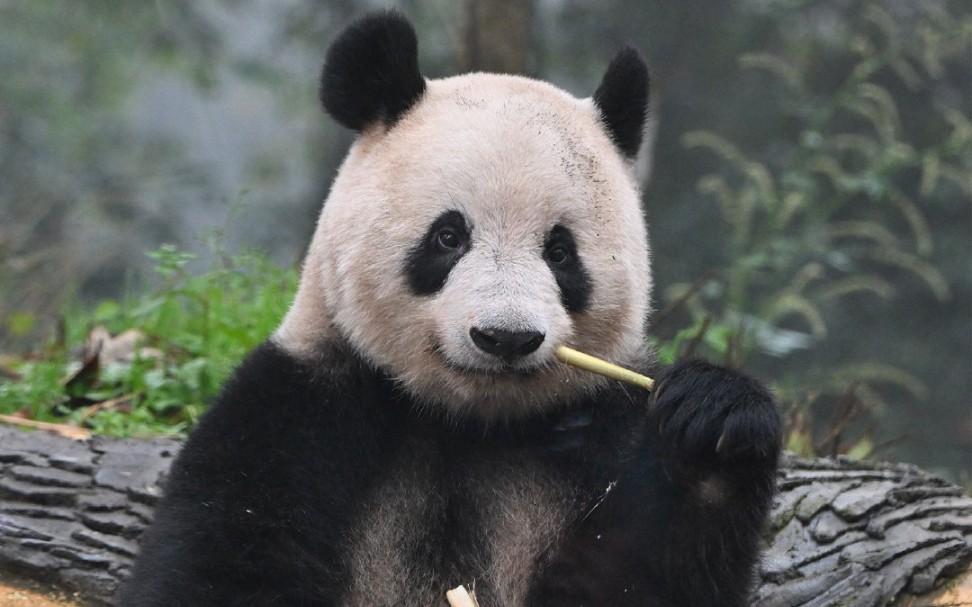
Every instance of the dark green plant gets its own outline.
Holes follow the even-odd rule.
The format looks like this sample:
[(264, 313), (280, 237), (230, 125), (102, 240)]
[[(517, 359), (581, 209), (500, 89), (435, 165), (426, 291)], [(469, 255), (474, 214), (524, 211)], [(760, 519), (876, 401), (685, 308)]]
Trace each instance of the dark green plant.
[[(297, 284), (297, 271), (280, 269), (263, 256), (252, 254), (229, 256), (217, 251), (211, 269), (195, 275), (186, 268), (196, 257), (168, 246), (151, 253), (161, 284), (146, 294), (127, 297), (122, 301), (106, 300), (92, 310), (75, 305), (63, 316), (64, 339), (41, 354), (6, 358), (0, 361), (4, 372), (0, 379), (0, 413), (17, 413), (36, 420), (83, 424), (97, 432), (118, 435), (182, 432), (196, 419), (240, 360), (276, 327), (290, 303)], [(140, 333), (137, 345), (123, 359), (81, 363), (79, 351), (94, 327), (102, 327), (112, 336), (134, 329)]]
[[(765, 72), (766, 94), (780, 98), (794, 137), (787, 145), (745, 151), (711, 130), (686, 133), (683, 144), (715, 156), (715, 168), (698, 182), (699, 189), (717, 201), (726, 226), (729, 262), (698, 283), (674, 285), (665, 298), (688, 309), (687, 324), (660, 348), (666, 358), (696, 351), (737, 364), (753, 357), (783, 358), (818, 346), (828, 338), (831, 314), (847, 299), (863, 296), (887, 299), (896, 296), (897, 285), (917, 277), (939, 301), (950, 298), (950, 286), (931, 259), (935, 244), (926, 214), (936, 200), (972, 196), (972, 122), (947, 95), (932, 96), (922, 116), (901, 116), (905, 97), (946, 88), (943, 64), (967, 50), (972, 18), (951, 16), (938, 2), (916, 7), (906, 20), (895, 19), (878, 2), (857, 2), (857, 17), (846, 23), (849, 45), (827, 60), (828, 67), (841, 66), (822, 87), (813, 79), (816, 54), (753, 54), (740, 58), (740, 70)], [(867, 411), (879, 411), (885, 400), (882, 386), (920, 401), (927, 391), (911, 373), (882, 362), (841, 360), (828, 367), (792, 370), (778, 385), (786, 401), (811, 403), (841, 397), (853, 383), (855, 400)], [(903, 27), (916, 28), (918, 36), (905, 36)]]

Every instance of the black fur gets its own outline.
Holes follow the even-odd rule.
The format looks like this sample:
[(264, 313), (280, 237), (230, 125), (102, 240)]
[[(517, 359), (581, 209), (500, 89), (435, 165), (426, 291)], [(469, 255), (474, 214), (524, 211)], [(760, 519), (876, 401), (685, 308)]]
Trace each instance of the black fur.
[(584, 605), (649, 605), (653, 607), (739, 607), (747, 605), (753, 565), (758, 557), (758, 539), (775, 490), (775, 475), (781, 443), (781, 424), (769, 392), (749, 377), (699, 361), (688, 361), (660, 371), (652, 401), (640, 423), (636, 444), (619, 470), (618, 483), (605, 500), (582, 521), (551, 560), (546, 576), (534, 587), (531, 604), (553, 607)]
[[(591, 280), (578, 253), (576, 241), (570, 229), (557, 224), (548, 234), (545, 241), (545, 260), (553, 273), (561, 293), (561, 302), (568, 311), (575, 313), (583, 313), (587, 309), (592, 288)], [(558, 247), (565, 249), (567, 255), (564, 261), (559, 262), (552, 257), (551, 253)]]
[[(430, 226), (421, 240), (411, 248), (406, 258), (404, 273), (411, 292), (416, 295), (431, 295), (442, 289), (451, 270), (461, 258), (470, 249), (470, 233), (463, 216), (459, 211), (451, 210), (439, 216)], [(456, 247), (445, 247), (439, 240), (439, 235), (448, 230), (457, 238)]]
[(267, 342), (253, 352), (226, 385), (221, 397), (200, 421), (170, 471), (164, 503), (156, 510), (155, 521), (143, 540), (133, 578), (120, 595), (120, 604), (134, 607), (208, 605), (337, 605), (348, 573), (342, 548), (343, 536), (363, 496), (396, 443), (396, 428), (404, 410), (393, 406), (396, 399), (389, 384), (375, 381), (373, 372), (348, 357), (326, 377), (317, 375)]
[[(485, 427), (474, 421), (445, 420), (422, 410), (396, 390), (395, 384), (347, 351), (326, 352), (327, 371), (312, 371), (267, 342), (242, 364), (213, 408), (204, 416), (174, 465), (154, 524), (144, 539), (133, 576), (120, 595), (121, 606), (220, 605), (341, 605), (348, 588), (349, 535), (368, 497), (381, 488), (391, 470), (419, 444), (431, 452), (436, 506), (409, 563), (419, 571), (440, 572), (458, 583), (475, 579), (478, 573), (464, 564), (491, 557), (484, 541), (489, 535), (478, 499), (486, 489), (468, 478), (467, 471), (500, 453), (511, 454), (574, 490), (577, 507), (564, 539), (540, 558), (529, 591), (529, 607), (588, 606), (741, 607), (745, 599), (762, 522), (771, 499), (780, 440), (779, 421), (770, 396), (750, 378), (702, 363), (686, 363), (667, 370), (651, 369), (659, 381), (655, 396), (616, 384), (589, 398), (513, 424)], [(494, 589), (480, 580), (476, 588), (482, 604), (499, 605)], [(707, 481), (721, 490), (704, 491)]]
[(328, 50), (321, 78), (320, 98), (324, 107), (333, 118), (346, 127), (359, 131), (380, 120), (390, 127), (420, 99), (425, 90), (425, 83), (418, 66), (417, 41), (414, 29), (406, 19), (393, 10), (367, 16), (348, 26)]
[(629, 158), (636, 156), (641, 146), (649, 101), (649, 75), (647, 67), (638, 51), (630, 47), (624, 47), (611, 62), (593, 97), (613, 142), (623, 155)]

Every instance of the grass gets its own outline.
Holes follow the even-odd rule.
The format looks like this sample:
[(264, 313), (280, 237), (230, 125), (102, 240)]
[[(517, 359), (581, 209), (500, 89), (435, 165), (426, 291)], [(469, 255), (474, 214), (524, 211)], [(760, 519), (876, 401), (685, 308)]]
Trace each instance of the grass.
[[(297, 285), (297, 271), (279, 269), (264, 256), (253, 254), (229, 256), (217, 252), (209, 270), (194, 275), (186, 268), (196, 257), (168, 246), (149, 254), (155, 262), (157, 285), (119, 300), (104, 301), (92, 308), (74, 304), (63, 314), (61, 337), (40, 352), (0, 359), (0, 413), (41, 421), (81, 425), (103, 435), (122, 436), (183, 433), (192, 425), (239, 361), (273, 331), (287, 309)], [(122, 348), (122, 356), (106, 356), (107, 348), (103, 347), (100, 356), (81, 361), (86, 339), (97, 332), (106, 335), (100, 327), (113, 337), (128, 332), (133, 347)]]

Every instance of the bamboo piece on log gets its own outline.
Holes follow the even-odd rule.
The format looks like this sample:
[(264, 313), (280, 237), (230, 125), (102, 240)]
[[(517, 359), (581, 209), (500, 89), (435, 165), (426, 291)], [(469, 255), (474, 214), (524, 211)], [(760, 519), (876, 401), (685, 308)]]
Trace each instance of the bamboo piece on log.
[(475, 595), (468, 592), (463, 585), (459, 585), (459, 586), (446, 592), (446, 597), (451, 607), (480, 607), (475, 598)]

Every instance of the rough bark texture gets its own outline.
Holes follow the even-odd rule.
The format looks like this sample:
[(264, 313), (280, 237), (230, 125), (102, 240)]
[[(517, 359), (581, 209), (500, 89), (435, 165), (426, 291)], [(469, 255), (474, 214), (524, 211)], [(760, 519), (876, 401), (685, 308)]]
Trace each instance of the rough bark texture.
[[(922, 596), (965, 569), (972, 560), (972, 501), (960, 489), (913, 466), (788, 457), (780, 476), (780, 493), (767, 534), (767, 547), (754, 602), (755, 607), (874, 607), (887, 605), (903, 592)], [(150, 520), (153, 507), (161, 493), (161, 481), (181, 443), (173, 440), (117, 440), (97, 438), (82, 442), (48, 434), (0, 427), (0, 567), (78, 591), (94, 604), (109, 603), (120, 582), (129, 572), (138, 536)]]
[(151, 519), (152, 509), (161, 494), (160, 481), (181, 444), (173, 440), (115, 440), (98, 437), (82, 442), (42, 432), (28, 432), (0, 426), (0, 566), (34, 579), (48, 581), (81, 593), (94, 604), (110, 603), (120, 581), (128, 574), (136, 548), (136, 540)]
[(913, 466), (823, 459), (810, 460), (788, 457), (781, 472), (779, 501), (772, 514), (767, 547), (760, 571), (761, 581), (753, 604), (757, 607), (825, 607), (829, 606), (872, 607), (887, 605), (903, 591), (918, 595), (933, 591), (941, 582), (960, 573), (972, 558), (972, 499), (962, 494), (962, 490)]

